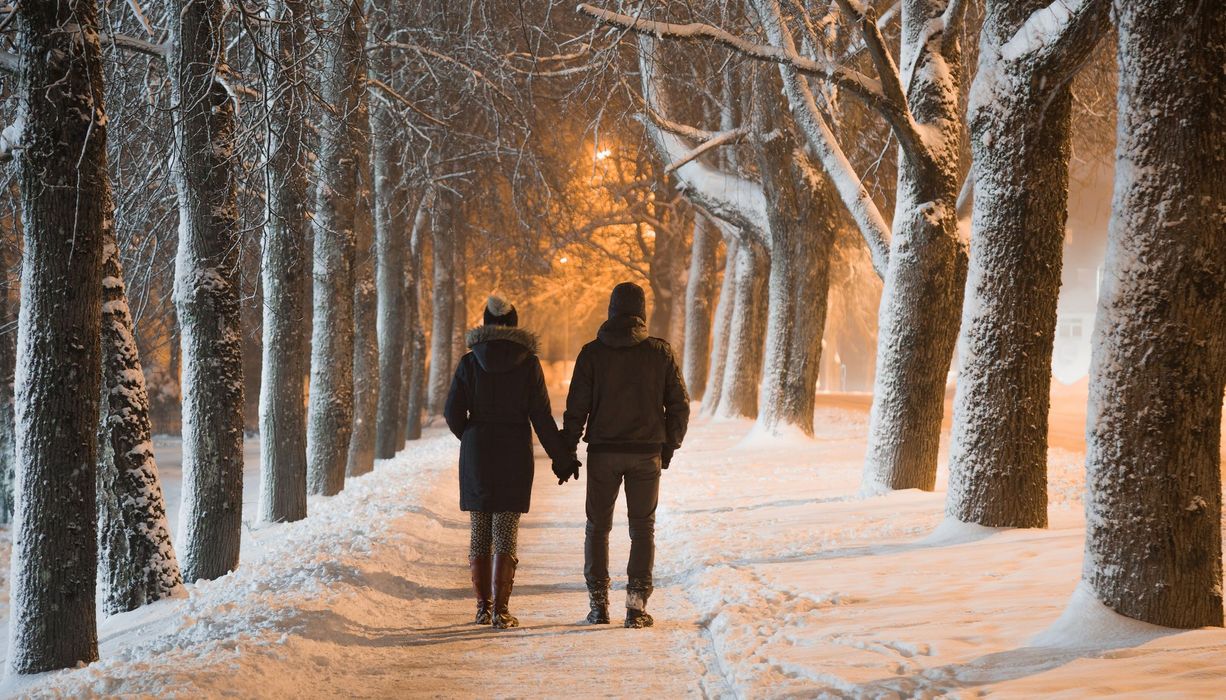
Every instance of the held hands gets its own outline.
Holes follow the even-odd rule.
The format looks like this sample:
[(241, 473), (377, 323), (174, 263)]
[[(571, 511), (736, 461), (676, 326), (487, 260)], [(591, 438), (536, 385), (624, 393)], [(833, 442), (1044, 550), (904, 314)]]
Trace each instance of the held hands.
[(553, 461), (552, 470), (559, 480), (557, 484), (561, 485), (573, 477), (577, 482), (579, 478), (579, 470), (581, 466), (581, 462), (572, 454), (568, 458)]

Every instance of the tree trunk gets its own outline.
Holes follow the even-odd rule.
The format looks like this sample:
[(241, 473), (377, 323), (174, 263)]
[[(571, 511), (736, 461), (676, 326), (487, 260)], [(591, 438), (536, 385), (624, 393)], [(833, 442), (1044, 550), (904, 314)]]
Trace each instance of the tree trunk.
[(453, 281), (455, 257), (452, 232), (445, 229), (450, 218), (444, 217), (442, 221), (436, 219), (432, 228), (432, 255), (433, 269), (432, 292), (432, 326), (430, 343), (429, 376), (427, 410), (431, 416), (442, 415), (451, 380), (452, 352), (452, 330), (455, 307), (454, 299), (455, 285)]
[(77, 1), (53, 3), (26, 2), (15, 7), (19, 66), (19, 108), (23, 123), (18, 161), (25, 239), (17, 350), (17, 502), (13, 537), (9, 665), (10, 673), (31, 674), (92, 662), (98, 659), (95, 604), (96, 548), (96, 467), (101, 365), (100, 336), (102, 239), (110, 212), (102, 67), (94, 2)]
[(307, 151), (304, 141), (305, 107), (309, 99), (304, 73), (306, 31), (311, 20), (304, 0), (282, 0), (277, 24), (271, 30), (269, 54), (280, 60), (269, 62), (268, 99), (267, 221), (264, 230), (262, 276), (264, 304), (260, 410), (261, 476), (258, 519), (264, 522), (291, 522), (307, 517), (306, 375), (310, 350), (307, 320), (310, 291)]
[[(675, 353), (680, 339), (673, 337), (674, 318), (679, 315), (678, 303), (682, 286), (682, 277), (686, 266), (684, 237), (672, 224), (655, 231), (652, 255), (650, 259), (649, 282), (652, 292), (652, 306), (648, 321), (649, 335), (663, 339), (673, 345)], [(668, 223), (679, 224), (675, 218)]]
[(183, 478), (178, 547), (184, 577), (187, 582), (220, 577), (238, 566), (242, 523), (243, 427), (242, 337), (236, 265), (240, 246), (235, 155), (236, 122), (234, 98), (217, 77), (225, 58), (222, 48), (227, 43), (222, 30), (226, 4), (220, 0), (192, 0), (170, 17), (169, 57), (172, 103), (179, 106), (175, 121), (175, 154), (172, 169), (179, 205), (179, 240), (175, 271), (175, 298), (181, 333), (183, 373)]
[(467, 315), (467, 267), (466, 262), (467, 228), (461, 218), (460, 225), (455, 228), (454, 247), (455, 260), (454, 267), (454, 307), (452, 325), (452, 348), (448, 373), (449, 381), (460, 360), (467, 351), (465, 336), (469, 326)]
[(1226, 16), (1217, 5), (1185, 0), (1115, 0), (1119, 64), (1117, 170), (1105, 268), (1096, 321), (1087, 435), (1087, 528), (1083, 575), (1098, 599), (1119, 613), (1154, 624), (1184, 628), (1223, 624), (1221, 524), (1220, 425), (1226, 355), (1226, 298), (1222, 208), (1226, 198), (1226, 72)]
[(357, 122), (364, 100), (366, 74), (363, 57), (365, 35), (361, 5), (354, 0), (329, 0), (325, 5), (321, 40), (326, 59), (320, 92), (326, 107), (321, 112), (319, 167), (320, 178), (314, 223), (314, 301), (308, 441), (308, 492), (332, 496), (343, 489), (354, 416), (354, 321), (356, 196), (361, 155)]
[(729, 236), (725, 238), (725, 261), (719, 295), (714, 315), (707, 387), (704, 393), (701, 409), (705, 415), (714, 415), (722, 399), (728, 352), (731, 341), (732, 322), (735, 312), (735, 287), (737, 262), (741, 245), (735, 237)]
[[(361, 166), (355, 223), (356, 243), (354, 293), (354, 420), (347, 463), (347, 476), (357, 476), (372, 471), (374, 465), (379, 393), (380, 362), (377, 330), (378, 312), (377, 292), (375, 278), (374, 201), (371, 177), (369, 140), (364, 129), (358, 152)], [(364, 119), (358, 124), (367, 124)]]
[(148, 396), (129, 311), (122, 268), (112, 229), (107, 225), (103, 235), (104, 257), (102, 287), (102, 380), (99, 429), (98, 492), (98, 544), (102, 610), (107, 615), (125, 612), (170, 596), (181, 590), (183, 581), (171, 539), (161, 486), (152, 447)]
[(423, 249), (429, 217), (429, 212), (433, 205), (435, 196), (432, 190), (428, 190), (419, 204), (415, 217), (410, 242), (408, 272), (405, 277), (405, 300), (408, 334), (406, 338), (405, 399), (405, 435), (408, 440), (421, 439), (424, 410), (427, 347), (422, 314)]
[(719, 237), (715, 225), (700, 213), (696, 212), (691, 247), (689, 273), (686, 287), (683, 374), (692, 399), (702, 402), (706, 390), (712, 353), (712, 319)]
[(796, 158), (803, 157), (791, 135), (785, 132), (757, 143), (764, 190), (768, 204), (768, 222), (771, 239), (766, 346), (759, 400), (758, 429), (768, 434), (779, 434), (785, 426), (793, 426), (806, 435), (812, 435), (814, 406), (822, 337), (826, 319), (831, 250), (838, 221), (834, 213), (840, 204), (827, 177), (807, 178)]
[(736, 257), (736, 272), (733, 291), (734, 303), (720, 402), (715, 414), (722, 418), (756, 418), (758, 413), (758, 386), (763, 360), (763, 341), (767, 296), (765, 292), (765, 283), (769, 273), (769, 261), (766, 251), (756, 243), (746, 241), (740, 248)]
[(392, 458), (403, 445), (406, 419), (402, 411), (403, 383), (406, 359), (405, 342), (407, 334), (413, 331), (405, 306), (407, 273), (405, 250), (409, 233), (404, 225), (404, 213), (400, 209), (400, 151), (393, 133), (391, 116), (386, 108), (377, 108), (372, 114), (375, 193), (375, 227), (378, 299), (378, 320), (379, 394), (375, 456), (381, 459)]
[[(11, 216), (5, 217), (0, 232), (4, 239), (0, 241), (0, 328), (6, 329), (0, 332), (0, 524), (11, 524), (14, 510), (14, 495), (16, 435), (15, 393), (14, 388), (16, 361), (16, 325), (19, 302), (18, 287), (10, 273), (16, 261), (9, 253), (19, 251), (20, 232), (17, 212), (20, 205), (14, 202)], [(13, 186), (14, 201), (21, 195)]]
[(1047, 439), (1052, 355), (1061, 272), (1067, 205), (1072, 73), (1094, 47), (1106, 26), (1105, 1), (1090, 36), (1066, 33), (1043, 49), (1069, 54), (1053, 66), (1034, 60), (1000, 60), (1001, 47), (1020, 31), (1032, 12), (1046, 6), (1049, 0), (991, 0), (982, 30), (979, 67), (972, 90), (969, 118), (976, 180), (968, 281), (958, 346), (960, 367), (955, 401), (947, 515), (962, 521), (1000, 527), (1045, 527), (1047, 523)]
[(965, 246), (957, 236), (956, 201), (960, 186), (959, 162), (962, 122), (958, 88), (962, 72), (960, 44), (955, 37), (944, 37), (939, 54), (918, 47), (931, 39), (928, 28), (944, 11), (947, 3), (934, 0), (904, 0), (902, 7), (902, 55), (918, 54), (906, 96), (915, 120), (925, 131), (926, 157), (910, 156), (900, 148), (892, 241), (880, 308), (876, 370), (864, 478), (866, 492), (909, 488), (934, 489), (946, 384), (958, 330), (967, 262)]

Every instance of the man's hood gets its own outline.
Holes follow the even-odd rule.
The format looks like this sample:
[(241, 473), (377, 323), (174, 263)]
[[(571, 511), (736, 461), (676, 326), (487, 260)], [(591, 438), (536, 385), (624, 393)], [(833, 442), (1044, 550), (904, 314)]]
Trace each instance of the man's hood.
[(630, 347), (640, 344), (648, 338), (646, 323), (643, 319), (636, 316), (626, 315), (616, 315), (609, 318), (600, 328), (597, 335), (598, 339), (604, 344), (611, 347)]
[(483, 325), (471, 329), (466, 336), (466, 342), (480, 365), (487, 372), (498, 373), (511, 371), (537, 352), (538, 341), (535, 335), (529, 331), (516, 327), (497, 325)]

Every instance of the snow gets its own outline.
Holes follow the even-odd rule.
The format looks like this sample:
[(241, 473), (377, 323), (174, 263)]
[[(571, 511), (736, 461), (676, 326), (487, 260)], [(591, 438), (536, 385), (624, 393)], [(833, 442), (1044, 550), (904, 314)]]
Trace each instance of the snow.
[(1031, 640), (1030, 645), (1037, 647), (1092, 648), (1109, 649), (1137, 646), (1166, 635), (1175, 634), (1174, 630), (1125, 617), (1115, 612), (1097, 600), (1090, 586), (1083, 582), (1078, 584), (1065, 610), (1053, 624)]
[[(310, 499), (310, 518), (297, 523), (256, 526), (248, 512), (240, 569), (218, 580), (187, 586), (187, 596), (107, 619), (101, 626), (101, 660), (89, 667), (6, 681), (0, 694), (40, 696), (432, 696), (851, 697), (1048, 696), (1087, 697), (1216, 696), (1226, 675), (1226, 629), (1179, 632), (1122, 619), (1079, 588), (1084, 526), (1081, 503), (1084, 457), (1078, 429), (1053, 428), (1049, 530), (993, 530), (942, 520), (946, 473), (939, 475), (937, 492), (903, 491), (866, 499), (857, 494), (867, 430), (867, 413), (838, 394), (818, 396), (814, 438), (750, 436), (753, 422), (698, 419), (662, 481), (657, 527), (656, 590), (648, 605), (658, 624), (650, 631), (580, 625), (587, 608), (582, 578), (583, 485), (556, 486), (541, 458), (532, 511), (523, 518), (519, 572), (511, 605), (524, 627), (500, 634), (468, 624), (472, 607), (467, 580), (467, 519), (456, 509), (456, 440), (437, 426), (392, 460), (380, 460), (373, 473), (348, 480), (340, 496)], [(177, 490), (172, 443), (154, 440), (169, 496)], [(628, 552), (623, 513), (620, 509), (610, 552), (615, 571)], [(258, 462), (258, 442), (247, 439), (249, 466)], [(624, 596), (615, 578), (614, 613)], [(254, 507), (254, 491), (245, 494), (245, 509)]]

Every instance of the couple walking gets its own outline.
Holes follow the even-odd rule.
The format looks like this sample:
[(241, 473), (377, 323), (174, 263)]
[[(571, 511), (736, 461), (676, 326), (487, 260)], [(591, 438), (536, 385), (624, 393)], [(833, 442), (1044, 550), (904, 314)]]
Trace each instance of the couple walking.
[(608, 540), (616, 501), (623, 484), (626, 493), (631, 549), (628, 566), (625, 627), (649, 627), (653, 622), (645, 607), (652, 590), (655, 515), (661, 470), (667, 469), (686, 432), (690, 402), (672, 350), (664, 340), (647, 336), (644, 290), (632, 283), (621, 283), (612, 290), (608, 319), (577, 357), (567, 400), (562, 431), (555, 424), (537, 350), (536, 336), (519, 328), (516, 307), (497, 297), (490, 297), (484, 312), (484, 324), (468, 332), (466, 340), (471, 351), (459, 362), (446, 404), (445, 417), (450, 430), (460, 439), (460, 509), (470, 512), (470, 572), (477, 603), (476, 623), (502, 628), (519, 626), (507, 608), (517, 564), (516, 545), (520, 515), (529, 509), (534, 470), (530, 424), (551, 459), (559, 485), (580, 475), (576, 449), (581, 436), (588, 445), (584, 571), (590, 605), (587, 623), (608, 624)]

